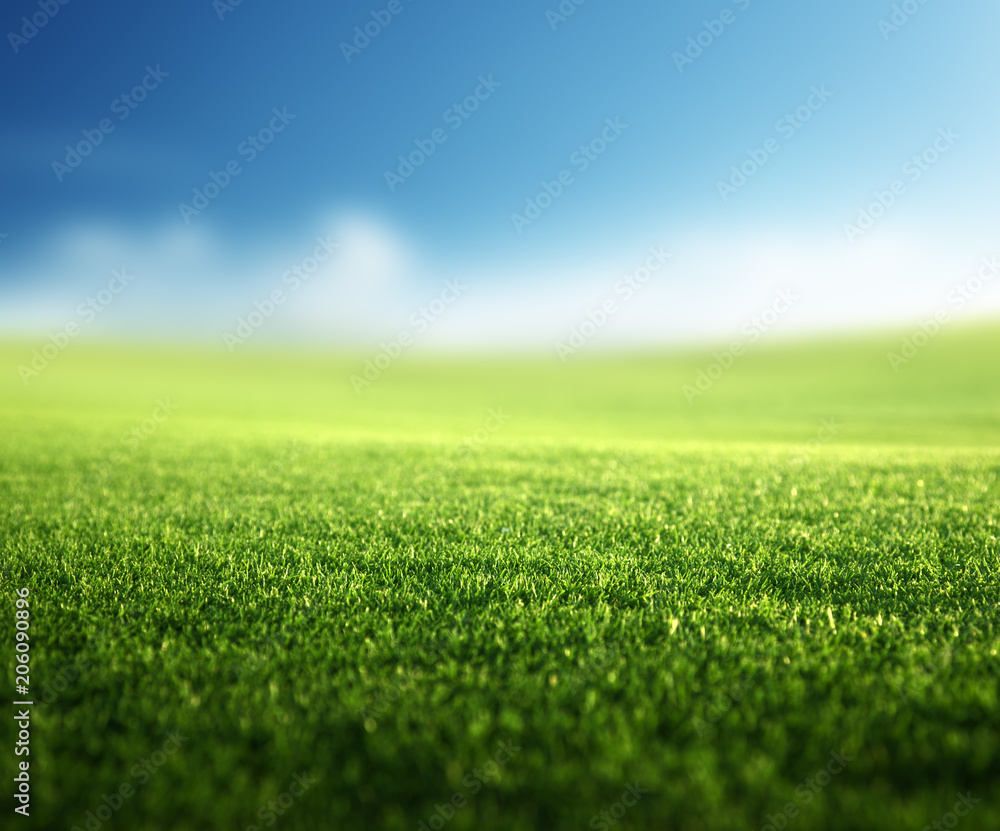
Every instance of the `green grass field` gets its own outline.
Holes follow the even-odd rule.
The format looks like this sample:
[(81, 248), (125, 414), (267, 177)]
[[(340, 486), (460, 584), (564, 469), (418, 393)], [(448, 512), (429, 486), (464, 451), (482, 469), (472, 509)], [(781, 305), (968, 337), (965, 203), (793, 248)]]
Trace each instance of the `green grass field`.
[[(1000, 828), (1000, 376), (998, 327), (945, 331), (896, 374), (885, 359), (897, 336), (755, 346), (691, 406), (680, 391), (711, 359), (710, 353), (449, 360), (404, 356), (358, 397), (348, 381), (365, 359), (248, 350), (239, 354), (75, 344), (25, 387), (15, 369), (38, 344), (0, 344), (0, 603), (3, 690), (13, 702), (15, 590), (30, 589), (31, 820), (11, 819), (10, 827), (84, 829), (553, 829), (923, 829), (959, 807), (961, 831)], [(0, 728), (0, 772), (13, 779), (15, 723), (7, 717)], [(505, 422), (488, 431), (491, 409)]]

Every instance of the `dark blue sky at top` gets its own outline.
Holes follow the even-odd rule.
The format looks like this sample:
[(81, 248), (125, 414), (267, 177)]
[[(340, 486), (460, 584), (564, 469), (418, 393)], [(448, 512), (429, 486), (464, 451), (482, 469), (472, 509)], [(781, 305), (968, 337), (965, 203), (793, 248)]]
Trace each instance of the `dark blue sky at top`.
[[(824, 213), (842, 197), (851, 200), (946, 123), (970, 131), (995, 123), (997, 9), (989, 3), (929, 3), (886, 42), (875, 25), (892, 7), (864, 2), (825, 4), (699, 2), (682, 4), (588, 0), (553, 31), (544, 14), (557, 2), (492, 4), (401, 0), (402, 12), (348, 64), (338, 45), (386, 3), (270, 3), (247, 0), (220, 19), (211, 1), (90, 4), (72, 0), (16, 54), (4, 44), (3, 227), (22, 231), (81, 214), (107, 215), (129, 222), (174, 220), (178, 204), (235, 154), (237, 143), (266, 124), (272, 107), (288, 107), (296, 121), (209, 210), (211, 221), (236, 233), (279, 233), (333, 202), (375, 205), (445, 246), (496, 246), (509, 236), (509, 216), (543, 179), (559, 173), (573, 148), (595, 136), (606, 116), (621, 116), (630, 130), (586, 178), (585, 190), (538, 235), (565, 242), (581, 229), (614, 233), (623, 226), (712, 212), (728, 220), (744, 206), (724, 210), (712, 185), (745, 150), (770, 136), (775, 119), (804, 99), (812, 83), (825, 83), (835, 92), (819, 127), (808, 125), (752, 208), (785, 222)], [(448, 105), (468, 95), (485, 72), (502, 85), (415, 176), (391, 194), (382, 176), (396, 158), (438, 126)], [(110, 114), (110, 102), (142, 79), (147, 63), (171, 73), (78, 170), (59, 184), (50, 168), (65, 146)], [(694, 63), (678, 73), (670, 54), (727, 7), (736, 19)], [(19, 16), (39, 10), (36, 2), (7, 2), (2, 16), (4, 32), (20, 30)], [(979, 197), (974, 181), (962, 197)]]

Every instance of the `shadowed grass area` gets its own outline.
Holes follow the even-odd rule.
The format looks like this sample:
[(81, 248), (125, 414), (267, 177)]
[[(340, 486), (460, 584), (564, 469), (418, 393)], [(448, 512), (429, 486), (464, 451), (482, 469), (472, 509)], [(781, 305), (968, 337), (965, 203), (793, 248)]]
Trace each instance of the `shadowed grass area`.
[[(1000, 822), (1000, 630), (998, 624), (1000, 485), (1000, 333), (982, 328), (943, 332), (896, 374), (885, 359), (898, 337), (754, 346), (691, 405), (681, 392), (712, 359), (711, 353), (452, 361), (404, 356), (357, 396), (349, 381), (368, 357), (97, 348), (75, 343), (25, 387), (15, 369), (36, 345), (10, 344), (0, 352), (10, 371), (0, 385), (0, 559), (4, 690), (14, 689), (14, 590), (31, 591), (32, 827), (79, 827), (120, 803), (105, 827), (157, 828), (530, 829), (611, 828), (758, 829), (785, 812), (788, 829), (921, 828), (951, 811), (960, 791), (977, 799), (961, 828), (992, 829)], [(3, 747), (15, 745), (10, 719), (0, 729)]]

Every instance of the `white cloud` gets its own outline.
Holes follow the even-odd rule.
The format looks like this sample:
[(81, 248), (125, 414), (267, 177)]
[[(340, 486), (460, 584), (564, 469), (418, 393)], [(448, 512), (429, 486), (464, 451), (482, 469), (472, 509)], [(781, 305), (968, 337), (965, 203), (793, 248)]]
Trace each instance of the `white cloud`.
[[(614, 286), (644, 263), (648, 250), (624, 251), (602, 263), (568, 261), (544, 269), (525, 262), (504, 269), (471, 261), (462, 265), (429, 262), (416, 245), (389, 222), (372, 213), (343, 209), (290, 240), (227, 240), (205, 228), (169, 226), (138, 231), (86, 222), (57, 230), (42, 250), (18, 263), (0, 267), (0, 331), (37, 334), (65, 324), (81, 301), (105, 284), (112, 270), (126, 268), (138, 278), (88, 329), (87, 333), (193, 337), (218, 342), (255, 303), (283, 285), (282, 275), (313, 253), (317, 237), (331, 234), (341, 245), (332, 258), (286, 301), (254, 336), (261, 341), (284, 339), (365, 345), (407, 329), (410, 316), (439, 293), (446, 278), (467, 285), (462, 297), (418, 338), (418, 346), (438, 348), (551, 348), (607, 299), (616, 300), (618, 309), (587, 346), (666, 344), (729, 338), (772, 301), (777, 288), (792, 289), (801, 299), (772, 331), (789, 334), (886, 325), (906, 325), (942, 306), (953, 285), (973, 274), (979, 257), (999, 252), (975, 248), (969, 240), (942, 241), (929, 234), (906, 234), (885, 227), (852, 247), (836, 234), (821, 238), (758, 232), (720, 236), (691, 230), (657, 242), (676, 256), (627, 302)], [(968, 308), (972, 315), (1000, 312), (1000, 281), (987, 286)]]

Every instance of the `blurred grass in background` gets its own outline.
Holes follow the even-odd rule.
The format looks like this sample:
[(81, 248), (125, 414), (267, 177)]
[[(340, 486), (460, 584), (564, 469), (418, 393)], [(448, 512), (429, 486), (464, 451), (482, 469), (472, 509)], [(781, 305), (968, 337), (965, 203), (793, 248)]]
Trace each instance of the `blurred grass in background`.
[(501, 406), (513, 416), (502, 431), (509, 439), (691, 441), (804, 441), (814, 436), (819, 419), (836, 415), (845, 424), (838, 442), (971, 446), (1000, 444), (1000, 329), (996, 325), (947, 329), (895, 373), (885, 355), (899, 349), (900, 335), (751, 345), (707, 392), (689, 404), (682, 391), (713, 361), (711, 349), (663, 354), (576, 354), (563, 363), (555, 357), (457, 359), (404, 354), (358, 395), (349, 381), (375, 353), (325, 358), (312, 352), (213, 351), (142, 346), (101, 348), (74, 343), (25, 387), (15, 372), (39, 344), (0, 344), (0, 362), (11, 369), (0, 382), (0, 401), (13, 429), (33, 430), (32, 419), (63, 418), (126, 427), (145, 415), (159, 396), (172, 395), (180, 408), (173, 429), (195, 421), (204, 429), (266, 431), (269, 425), (328, 436), (454, 440), (480, 427), (488, 408)]

